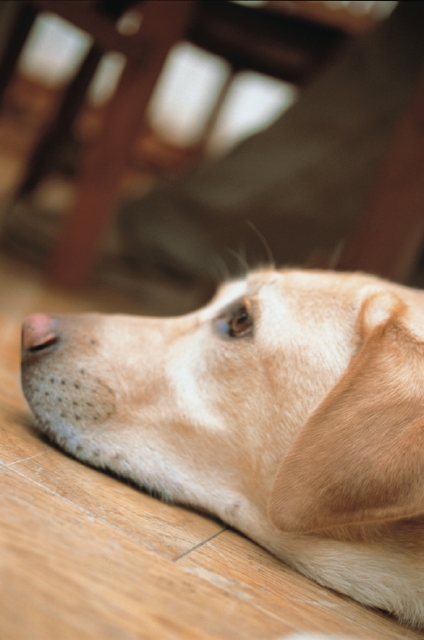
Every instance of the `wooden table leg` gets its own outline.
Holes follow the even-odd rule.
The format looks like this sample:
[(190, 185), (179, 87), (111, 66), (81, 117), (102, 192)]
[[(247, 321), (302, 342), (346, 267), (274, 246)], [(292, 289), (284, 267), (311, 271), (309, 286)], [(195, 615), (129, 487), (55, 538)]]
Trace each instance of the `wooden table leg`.
[(146, 108), (166, 57), (171, 47), (184, 36), (192, 8), (192, 0), (148, 0), (144, 6), (140, 43), (140, 55), (129, 58), (115, 94), (107, 108), (101, 130), (83, 160), (77, 186), (77, 196), (74, 206), (65, 219), (61, 234), (54, 249), (48, 269), (48, 276), (51, 281), (61, 286), (75, 288), (83, 286), (88, 282), (95, 260), (98, 247), (108, 223), (117, 195), (122, 174), (127, 164), (132, 146), (142, 125)]

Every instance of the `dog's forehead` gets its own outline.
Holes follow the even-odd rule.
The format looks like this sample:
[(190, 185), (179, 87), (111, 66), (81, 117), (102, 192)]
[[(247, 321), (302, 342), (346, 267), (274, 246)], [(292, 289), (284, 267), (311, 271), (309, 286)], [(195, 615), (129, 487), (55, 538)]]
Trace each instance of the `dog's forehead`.
[[(291, 291), (297, 288), (296, 282), (292, 282), (293, 278), (296, 280), (296, 272), (291, 270), (283, 271), (270, 270), (259, 270), (251, 272), (248, 276), (222, 284), (217, 293), (210, 303), (200, 311), (200, 320), (206, 320), (212, 318), (223, 309), (238, 299), (261, 294), (264, 298), (268, 298), (278, 292), (286, 297), (290, 297)], [(311, 293), (313, 289), (313, 283), (311, 283)], [(302, 289), (307, 283), (303, 282)]]
[(274, 305), (278, 305), (279, 314), (300, 314), (306, 319), (310, 314), (313, 319), (317, 313), (317, 308), (321, 310), (324, 315), (331, 315), (353, 304), (358, 296), (358, 289), (371, 279), (360, 275), (344, 274), (324, 271), (289, 269), (276, 270), (272, 269), (262, 269), (251, 272), (244, 278), (226, 283), (220, 287), (216, 295), (210, 303), (199, 312), (199, 319), (205, 321), (211, 319), (236, 300), (254, 296), (260, 299), (262, 309), (268, 308), (271, 313)]

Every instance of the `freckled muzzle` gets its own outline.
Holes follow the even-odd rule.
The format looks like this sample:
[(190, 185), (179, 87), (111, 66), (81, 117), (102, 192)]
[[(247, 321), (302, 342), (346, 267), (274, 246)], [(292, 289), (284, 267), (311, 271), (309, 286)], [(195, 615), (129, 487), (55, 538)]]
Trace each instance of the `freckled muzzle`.
[(22, 330), (21, 375), (24, 395), (34, 414), (39, 428), (67, 449), (73, 451), (79, 446), (79, 436), (108, 420), (115, 411), (115, 393), (105, 382), (99, 372), (98, 351), (98, 341), (94, 336), (93, 328), (95, 323), (92, 319), (81, 316), (50, 316), (43, 314), (33, 314), (24, 319)]

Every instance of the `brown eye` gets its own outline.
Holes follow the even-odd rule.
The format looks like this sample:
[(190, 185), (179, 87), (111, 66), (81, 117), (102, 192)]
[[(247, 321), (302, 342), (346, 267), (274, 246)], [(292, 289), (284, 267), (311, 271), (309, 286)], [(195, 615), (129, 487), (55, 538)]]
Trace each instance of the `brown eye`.
[(240, 337), (245, 335), (250, 332), (253, 326), (252, 320), (248, 309), (245, 303), (234, 315), (231, 320), (229, 324), (229, 335), (232, 337)]
[(242, 299), (228, 307), (215, 322), (215, 327), (221, 335), (223, 337), (237, 338), (245, 336), (253, 331), (253, 316), (251, 310), (251, 305), (248, 299)]

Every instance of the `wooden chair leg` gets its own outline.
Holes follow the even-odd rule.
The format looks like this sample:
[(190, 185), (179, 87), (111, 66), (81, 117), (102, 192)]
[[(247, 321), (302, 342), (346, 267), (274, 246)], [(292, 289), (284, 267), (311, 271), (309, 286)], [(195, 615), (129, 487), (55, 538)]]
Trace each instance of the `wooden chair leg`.
[(51, 282), (74, 289), (83, 286), (88, 282), (98, 247), (109, 220), (110, 214), (116, 199), (122, 174), (127, 164), (133, 143), (140, 130), (150, 97), (170, 48), (183, 37), (191, 14), (192, 0), (161, 0), (149, 0), (144, 4), (142, 31), (144, 47), (140, 48), (139, 58), (129, 58), (117, 89), (106, 111), (101, 131), (83, 159), (77, 187), (76, 203), (65, 219), (61, 235), (54, 249), (48, 270), (48, 276)]
[(77, 74), (64, 93), (58, 113), (38, 143), (31, 156), (25, 176), (16, 196), (18, 198), (32, 192), (44, 176), (48, 174), (53, 168), (61, 149), (71, 137), (72, 125), (85, 100), (88, 87), (104, 52), (94, 43), (86, 56)]
[(424, 71), (420, 77), (412, 99), (400, 119), (391, 145), (383, 163), (372, 191), (365, 212), (347, 242), (336, 267), (341, 270), (359, 270), (373, 273), (400, 282), (407, 282), (420, 257), (424, 244)]

